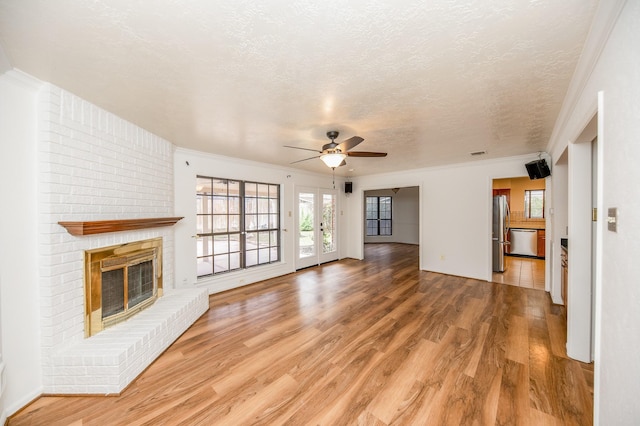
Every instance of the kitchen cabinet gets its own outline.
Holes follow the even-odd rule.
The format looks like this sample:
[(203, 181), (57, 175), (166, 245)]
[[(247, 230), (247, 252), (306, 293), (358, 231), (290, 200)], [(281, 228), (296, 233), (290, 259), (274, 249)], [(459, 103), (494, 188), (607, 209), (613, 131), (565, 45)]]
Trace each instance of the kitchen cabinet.
[(545, 257), (545, 230), (540, 230), (540, 228), (537, 232), (537, 256), (543, 258)]

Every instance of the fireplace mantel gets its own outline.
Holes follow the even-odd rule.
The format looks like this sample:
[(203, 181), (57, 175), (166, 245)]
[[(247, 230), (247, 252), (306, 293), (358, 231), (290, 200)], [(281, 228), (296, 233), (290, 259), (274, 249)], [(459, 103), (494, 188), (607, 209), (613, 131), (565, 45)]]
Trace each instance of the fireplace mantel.
[(57, 223), (64, 227), (70, 235), (80, 236), (105, 233), (123, 231), (129, 231), (157, 227), (172, 226), (184, 217), (163, 217), (161, 218), (146, 218), (136, 219), (114, 220), (88, 221), (76, 221), (70, 222), (62, 221)]

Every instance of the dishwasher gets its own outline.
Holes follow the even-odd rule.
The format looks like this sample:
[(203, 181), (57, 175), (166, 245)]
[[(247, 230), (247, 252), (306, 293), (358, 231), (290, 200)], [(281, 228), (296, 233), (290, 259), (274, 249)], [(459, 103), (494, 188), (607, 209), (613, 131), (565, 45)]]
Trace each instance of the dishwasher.
[(533, 229), (510, 229), (510, 254), (516, 255), (537, 256), (537, 230)]

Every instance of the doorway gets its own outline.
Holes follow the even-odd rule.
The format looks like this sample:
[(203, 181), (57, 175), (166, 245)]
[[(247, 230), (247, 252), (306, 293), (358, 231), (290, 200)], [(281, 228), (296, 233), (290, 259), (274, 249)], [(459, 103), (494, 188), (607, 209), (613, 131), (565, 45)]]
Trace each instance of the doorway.
[[(546, 179), (537, 179), (533, 180), (526, 176), (508, 178), (494, 179), (492, 183), (492, 196), (502, 195), (506, 197), (510, 213), (508, 224), (509, 229), (507, 233), (504, 257), (504, 272), (492, 272), (492, 282), (545, 290), (546, 244), (546, 210), (545, 206), (546, 190)], [(527, 240), (522, 240), (525, 235)]]
[(363, 244), (388, 243), (395, 243), (415, 245), (420, 245), (420, 218), (421, 214), (420, 191), (419, 185), (381, 189), (368, 189), (362, 192)]
[(306, 268), (339, 259), (338, 246), (337, 213), (338, 209), (337, 205), (338, 195), (337, 190), (299, 187), (296, 191), (296, 227), (297, 231), (296, 246), (296, 270)]

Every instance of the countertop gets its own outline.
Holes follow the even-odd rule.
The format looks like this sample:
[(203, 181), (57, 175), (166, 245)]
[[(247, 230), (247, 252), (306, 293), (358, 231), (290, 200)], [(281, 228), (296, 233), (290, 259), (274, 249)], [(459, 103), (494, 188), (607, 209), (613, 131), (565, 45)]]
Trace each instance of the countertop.
[(512, 218), (509, 227), (512, 229), (528, 229), (545, 230), (546, 224), (544, 220), (536, 219), (532, 219)]

